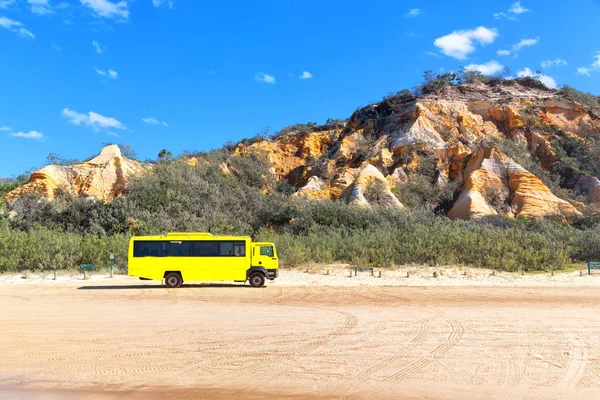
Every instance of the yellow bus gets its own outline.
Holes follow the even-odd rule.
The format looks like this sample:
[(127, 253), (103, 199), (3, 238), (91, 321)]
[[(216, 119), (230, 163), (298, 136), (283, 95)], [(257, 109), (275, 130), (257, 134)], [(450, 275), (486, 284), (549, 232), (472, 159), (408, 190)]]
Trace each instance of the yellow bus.
[(180, 287), (184, 281), (224, 281), (249, 282), (252, 287), (263, 287), (267, 278), (272, 281), (278, 276), (278, 258), (274, 243), (252, 242), (249, 236), (214, 236), (209, 233), (192, 232), (188, 233), (174, 232), (162, 236), (148, 236), (132, 237), (129, 244), (128, 257), (128, 275), (147, 280), (164, 280), (167, 287), (174, 288)]

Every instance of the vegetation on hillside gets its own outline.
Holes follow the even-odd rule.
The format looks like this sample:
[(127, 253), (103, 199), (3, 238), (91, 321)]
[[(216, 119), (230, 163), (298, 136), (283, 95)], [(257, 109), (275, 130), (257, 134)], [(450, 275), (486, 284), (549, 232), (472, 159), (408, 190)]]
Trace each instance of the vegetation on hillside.
[[(158, 234), (173, 231), (209, 231), (215, 234), (251, 235), (254, 239), (274, 241), (278, 246), (283, 265), (300, 265), (306, 263), (345, 263), (385, 267), (398, 264), (437, 265), (469, 265), (510, 271), (564, 268), (572, 262), (600, 258), (600, 212), (591, 206), (585, 216), (570, 225), (560, 221), (529, 221), (496, 216), (474, 221), (452, 221), (444, 216), (458, 195), (461, 184), (459, 179), (449, 183), (442, 179), (428, 151), (415, 152), (417, 170), (409, 172), (409, 182), (392, 189), (407, 209), (402, 211), (388, 208), (382, 188), (375, 187), (364, 194), (376, 205), (370, 209), (353, 207), (341, 202), (314, 202), (288, 196), (295, 190), (284, 181), (278, 182), (269, 171), (269, 163), (258, 153), (244, 158), (234, 154), (232, 145), (226, 145), (223, 149), (175, 157), (166, 149), (161, 151), (152, 172), (132, 178), (125, 195), (109, 204), (97, 200), (76, 198), (62, 192), (51, 202), (32, 196), (21, 197), (11, 204), (12, 217), (7, 219), (7, 211), (0, 203), (0, 271), (67, 269), (85, 262), (106, 266), (108, 253), (116, 253), (118, 266), (125, 267), (128, 241), (132, 235)], [(579, 200), (579, 194), (565, 187), (564, 176), (575, 173), (599, 176), (600, 144), (592, 140), (582, 141), (557, 134), (553, 143), (560, 160), (550, 171), (541, 167), (541, 162), (524, 147), (513, 141), (504, 139), (497, 140), (496, 145), (505, 154), (539, 177), (557, 196), (573, 201)], [(484, 77), (475, 72), (462, 70), (457, 73), (436, 74), (428, 70), (422, 84), (412, 92), (404, 90), (386, 97), (383, 102), (402, 103), (414, 100), (416, 95), (430, 94), (449, 86), (478, 81), (494, 85), (503, 77)], [(291, 134), (305, 134), (320, 129), (314, 122), (288, 127), (273, 135), (267, 129), (242, 143), (250, 144), (256, 141)], [(508, 200), (509, 193), (491, 187), (486, 189), (486, 200), (502, 214)], [(564, 86), (560, 92), (592, 109), (598, 106), (598, 98)], [(376, 139), (365, 136), (360, 145), (363, 159), (371, 158)], [(310, 167), (320, 176), (328, 173), (323, 160), (315, 159)], [(17, 186), (17, 182), (2, 182), (0, 186), (0, 197)], [(57, 155), (51, 155), (47, 162), (55, 164), (71, 163)], [(523, 78), (522, 83), (531, 87), (544, 87), (533, 78)], [(326, 126), (343, 126), (344, 120), (329, 118)], [(135, 158), (135, 152), (128, 146), (120, 145), (126, 156)], [(191, 156), (198, 158), (198, 165), (194, 167), (185, 162)]]
[[(208, 231), (218, 234), (245, 234), (261, 240), (273, 240), (279, 247), (283, 265), (298, 265), (310, 262), (340, 262), (361, 265), (389, 266), (395, 264), (468, 265), (513, 271), (521, 269), (536, 270), (566, 267), (571, 261), (600, 258), (600, 225), (597, 221), (580, 229), (560, 222), (513, 220), (501, 217), (487, 218), (480, 221), (452, 221), (436, 214), (432, 207), (415, 206), (407, 211), (397, 211), (383, 207), (368, 209), (350, 207), (340, 202), (314, 202), (288, 197), (289, 189), (268, 174), (268, 164), (258, 155), (244, 159), (223, 149), (194, 155), (203, 160), (198, 167), (191, 167), (181, 159), (158, 163), (154, 172), (134, 178), (126, 195), (109, 204), (94, 200), (70, 198), (64, 195), (51, 202), (30, 197), (19, 198), (13, 205), (16, 217), (0, 221), (0, 271), (65, 268), (84, 263), (106, 265), (108, 252), (116, 253), (120, 266), (125, 266), (127, 239), (132, 235), (163, 233), (169, 231)], [(420, 199), (422, 188), (414, 187), (415, 193), (406, 193)], [(222, 174), (221, 165), (226, 165), (231, 174)]]

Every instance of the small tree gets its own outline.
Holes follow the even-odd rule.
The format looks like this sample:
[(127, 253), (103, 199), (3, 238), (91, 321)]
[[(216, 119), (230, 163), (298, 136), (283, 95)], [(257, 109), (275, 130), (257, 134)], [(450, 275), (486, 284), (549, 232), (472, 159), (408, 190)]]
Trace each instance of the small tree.
[(69, 159), (64, 157), (57, 153), (51, 153), (46, 157), (47, 165), (58, 165), (60, 166), (71, 165), (79, 163), (79, 159)]
[(159, 160), (164, 161), (173, 159), (172, 158), (172, 153), (169, 151), (165, 149), (163, 149), (159, 152), (158, 156)]

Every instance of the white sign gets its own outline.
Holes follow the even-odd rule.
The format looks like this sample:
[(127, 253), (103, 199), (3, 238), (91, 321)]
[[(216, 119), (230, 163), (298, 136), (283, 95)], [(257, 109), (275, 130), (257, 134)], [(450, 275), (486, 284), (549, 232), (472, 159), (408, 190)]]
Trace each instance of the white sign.
[(111, 253), (109, 256), (110, 261), (111, 260), (114, 260), (115, 258), (114, 254)]

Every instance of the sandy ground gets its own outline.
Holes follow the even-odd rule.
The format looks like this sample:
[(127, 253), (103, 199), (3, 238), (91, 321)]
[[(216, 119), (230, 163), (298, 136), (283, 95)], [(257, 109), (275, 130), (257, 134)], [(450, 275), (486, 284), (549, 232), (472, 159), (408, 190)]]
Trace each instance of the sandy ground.
[(380, 279), (366, 274), (350, 279), (342, 269), (326, 275), (283, 270), (281, 278), (261, 290), (241, 285), (217, 284), (189, 285), (171, 291), (155, 283), (124, 277), (111, 279), (98, 275), (87, 281), (62, 275), (57, 282), (33, 276), (28, 280), (15, 276), (0, 276), (0, 399), (277, 399), (281, 398), (356, 399), (520, 399), (600, 399), (600, 275), (580, 277), (578, 273), (555, 276), (489, 276), (484, 270), (479, 278), (470, 270), (466, 277), (446, 271), (437, 278), (429, 277), (429, 270), (406, 279), (404, 271), (389, 272)]

